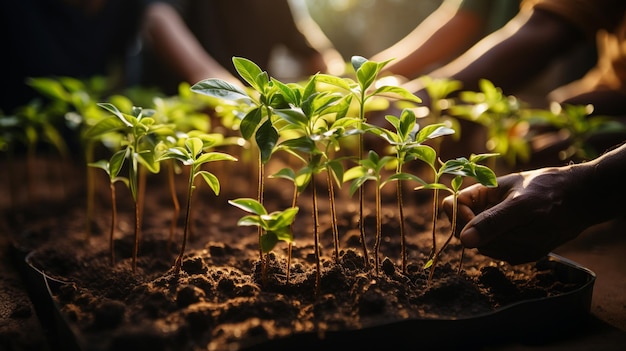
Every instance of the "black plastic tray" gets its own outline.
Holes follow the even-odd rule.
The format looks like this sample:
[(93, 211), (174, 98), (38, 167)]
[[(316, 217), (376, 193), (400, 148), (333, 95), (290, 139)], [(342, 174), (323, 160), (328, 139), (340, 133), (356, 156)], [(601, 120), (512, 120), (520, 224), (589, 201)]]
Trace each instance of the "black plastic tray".
[[(596, 277), (595, 273), (566, 258), (554, 254), (550, 254), (543, 259), (559, 276), (560, 280), (581, 285), (577, 289), (554, 296), (526, 300), (508, 305), (492, 312), (465, 318), (435, 319), (409, 319), (355, 330), (327, 331), (322, 335), (314, 332), (295, 334), (289, 337), (259, 342), (252, 340), (245, 344), (228, 345), (228, 350), (290, 350), (359, 349), (363, 350), (376, 348), (401, 350), (408, 349), (421, 349), (425, 347), (461, 347), (465, 349), (480, 348), (490, 345), (505, 343), (541, 344), (586, 327), (590, 312), (593, 289)], [(64, 282), (50, 278), (44, 272), (30, 264), (29, 255), (24, 259), (27, 268), (26, 281), (39, 301), (33, 301), (44, 326), (52, 335), (51, 341), (55, 350), (81, 351), (89, 348), (81, 348), (80, 335), (63, 316), (54, 298), (54, 293)], [(43, 316), (38, 312), (44, 311)]]

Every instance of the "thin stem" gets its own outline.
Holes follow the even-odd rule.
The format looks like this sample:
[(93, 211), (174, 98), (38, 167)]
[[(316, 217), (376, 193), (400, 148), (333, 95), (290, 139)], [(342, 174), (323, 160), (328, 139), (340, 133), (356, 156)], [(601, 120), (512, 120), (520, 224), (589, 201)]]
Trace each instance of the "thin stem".
[(188, 236), (188, 232), (190, 220), (191, 206), (191, 202), (193, 190), (193, 183), (195, 170), (191, 167), (188, 185), (188, 191), (186, 213), (186, 217), (184, 231), (183, 236), (183, 240), (180, 252), (175, 262), (174, 272), (177, 276), (180, 271), (182, 266), (182, 262), (186, 246)]
[(314, 242), (315, 256), (316, 266), (315, 289), (315, 296), (319, 295), (320, 286), (321, 270), (320, 257), (319, 255), (320, 251), (319, 234), (318, 230), (319, 220), (318, 213), (317, 194), (315, 178), (315, 174), (313, 172), (311, 176), (312, 196), (312, 211), (314, 226)]
[[(259, 171), (258, 178), (257, 199), (259, 203), (263, 204), (264, 198), (264, 174), (265, 172), (259, 149), (258, 168)], [(261, 244), (262, 228), (259, 226), (258, 231), (259, 254), (261, 263), (263, 266), (263, 254)]]
[(116, 195), (115, 186), (114, 182), (110, 182), (111, 200), (111, 210), (112, 210), (111, 214), (110, 237), (109, 241), (110, 251), (110, 261), (112, 267), (115, 263), (114, 240), (114, 236), (116, 227), (117, 220), (117, 216)]
[(330, 209), (331, 221), (331, 225), (333, 236), (334, 249), (335, 261), (337, 264), (339, 261), (339, 238), (335, 203), (334, 186), (332, 180), (331, 170), (329, 166), (327, 166), (327, 184), (329, 196)]
[(137, 201), (134, 202), (135, 206), (135, 221), (134, 244), (132, 262), (132, 269), (133, 273), (136, 271), (138, 251), (141, 224), (140, 223), (140, 211), (139, 206)]
[(376, 211), (376, 235), (374, 248), (375, 252), (375, 264), (376, 276), (380, 275), (379, 274), (379, 252), (381, 240), (382, 233), (381, 232), (382, 225), (381, 214), (381, 192), (379, 184), (377, 184), (375, 193)]
[[(93, 167), (87, 167), (86, 174), (86, 190), (87, 194), (86, 215), (86, 222), (85, 233), (87, 239), (91, 236), (92, 223), (94, 211), (95, 193), (95, 173)], [(93, 162), (94, 142), (88, 140), (85, 147), (86, 148), (85, 152), (86, 164)]]
[[(362, 246), (365, 267), (369, 269), (369, 260), (367, 247), (365, 235), (364, 216), (364, 188), (362, 185), (359, 189), (359, 220), (360, 238)], [(360, 160), (363, 156), (364, 150), (364, 138), (362, 133), (359, 134), (358, 151), (358, 157)], [(364, 93), (362, 93), (360, 105), (360, 121), (364, 121)], [(361, 128), (361, 123), (359, 123), (359, 128)]]
[(453, 210), (452, 217), (451, 230), (449, 235), (445, 242), (440, 249), (433, 258), (433, 262), (431, 268), (428, 281), (429, 286), (432, 281), (433, 277), (435, 268), (441, 254), (449, 244), (453, 236), (456, 229), (457, 208), (456, 203), (457, 205), (457, 198), (458, 194), (456, 191), (453, 196)]
[(405, 275), (407, 272), (407, 262), (406, 241), (405, 226), (403, 204), (402, 184), (401, 180), (397, 180), (397, 204), (399, 215), (400, 226), (401, 248), (402, 271)]
[(436, 252), (437, 251), (436, 232), (436, 224), (438, 216), (438, 209), (439, 209), (438, 205), (439, 189), (434, 189), (433, 192), (433, 203), (432, 230), (432, 247), (429, 259), (431, 259)]
[[(288, 246), (288, 256), (287, 260), (286, 279), (286, 284), (288, 285), (290, 281), (290, 268), (291, 264), (292, 252), (293, 243), (289, 241)], [(298, 189), (297, 184), (294, 183), (295, 187), (294, 188), (294, 192), (292, 202), (292, 207), (294, 207), (297, 205), (298, 193)], [(292, 221), (291, 226), (293, 229), (293, 223)]]
[(168, 173), (168, 178), (169, 188), (173, 204), (174, 209), (173, 210), (172, 218), (170, 226), (170, 231), (168, 249), (169, 251), (174, 241), (174, 237), (176, 226), (180, 212), (180, 206), (176, 192), (174, 174), (175, 165), (173, 160), (170, 160), (169, 164)]

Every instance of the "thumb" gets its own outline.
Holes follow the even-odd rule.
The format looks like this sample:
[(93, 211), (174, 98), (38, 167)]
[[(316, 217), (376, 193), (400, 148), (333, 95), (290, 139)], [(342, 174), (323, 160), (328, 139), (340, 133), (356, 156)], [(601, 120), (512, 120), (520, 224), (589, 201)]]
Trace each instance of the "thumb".
[(520, 212), (515, 206), (511, 206), (511, 201), (505, 201), (501, 203), (483, 211), (470, 220), (460, 233), (460, 239), (464, 246), (471, 248), (475, 248), (483, 246), (489, 243), (495, 239), (510, 231), (511, 229), (520, 225), (518, 215)]

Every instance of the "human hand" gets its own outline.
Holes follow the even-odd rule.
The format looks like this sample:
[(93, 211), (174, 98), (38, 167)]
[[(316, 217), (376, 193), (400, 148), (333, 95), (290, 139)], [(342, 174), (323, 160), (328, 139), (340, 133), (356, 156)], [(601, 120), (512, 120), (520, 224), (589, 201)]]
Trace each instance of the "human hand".
[[(558, 246), (575, 237), (592, 223), (595, 217), (589, 213), (594, 211), (588, 207), (590, 185), (584, 186), (589, 177), (589, 167), (579, 166), (570, 166), (558, 168), (547, 168), (508, 175), (498, 178), (498, 188), (488, 188), (478, 184), (469, 187), (461, 191), (458, 198), (457, 227), (462, 229), (459, 236), (463, 245), (469, 248), (478, 248), (480, 253), (515, 264), (534, 261), (542, 257)], [(443, 208), (449, 216), (452, 212), (453, 199), (450, 195), (443, 201)]]

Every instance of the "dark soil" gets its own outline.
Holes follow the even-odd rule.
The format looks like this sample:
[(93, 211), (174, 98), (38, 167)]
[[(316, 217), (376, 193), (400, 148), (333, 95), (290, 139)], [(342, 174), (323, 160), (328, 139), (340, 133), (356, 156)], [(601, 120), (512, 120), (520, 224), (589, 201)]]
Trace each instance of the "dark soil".
[[(437, 321), (468, 321), (497, 323), (497, 319), (484, 319), (520, 302), (542, 300), (563, 295), (580, 288), (581, 282), (563, 278), (548, 260), (514, 267), (485, 257), (466, 249), (461, 272), (457, 272), (462, 248), (454, 238), (437, 266), (432, 284), (427, 283), (429, 270), (422, 269), (430, 250), (430, 201), (428, 196), (416, 197), (415, 193), (407, 193), (408, 266), (406, 274), (401, 271), (399, 232), (393, 194), (385, 194), (379, 273), (374, 269), (373, 251), (375, 219), (369, 212), (365, 219), (370, 265), (366, 268), (360, 243), (356, 200), (340, 192), (338, 196), (340, 243), (339, 262), (334, 262), (325, 188), (320, 192), (321, 280), (316, 288), (316, 271), (309, 195), (301, 196), (289, 277), (286, 276), (287, 244), (281, 243), (264, 259), (267, 264), (265, 279), (260, 265), (256, 228), (238, 227), (235, 223), (244, 213), (227, 204), (226, 200), (238, 197), (254, 197), (256, 187), (243, 169), (221, 169), (223, 192), (218, 198), (201, 186), (194, 194), (192, 233), (180, 274), (175, 275), (172, 267), (180, 245), (184, 215), (179, 217), (174, 244), (169, 241), (173, 205), (167, 195), (167, 181), (161, 176), (150, 176), (148, 180), (137, 271), (131, 269), (134, 220), (132, 203), (125, 188), (118, 188), (119, 223), (115, 243), (116, 262), (111, 266), (108, 237), (110, 215), (106, 182), (99, 185), (98, 212), (90, 237), (86, 236), (84, 193), (81, 186), (58, 201), (43, 203), (12, 218), (13, 226), (21, 229), (15, 236), (16, 247), (23, 252), (33, 251), (28, 261), (48, 276), (66, 283), (52, 285), (54, 299), (82, 350), (187, 350), (290, 349), (317, 349), (326, 340), (342, 340), (361, 348), (369, 346), (358, 341), (380, 340), (399, 333), (413, 339), (412, 331), (421, 334), (420, 345), (454, 343), (449, 333), (460, 336), (464, 331), (437, 326)], [(278, 209), (290, 203), (291, 189), (280, 180), (267, 181), (266, 197), (268, 208)], [(438, 223), (439, 245), (444, 241), (449, 229), (448, 219), (443, 214)], [(184, 203), (185, 175), (179, 175), (178, 200)], [(419, 329), (402, 329), (403, 323), (433, 321), (434, 329), (428, 324), (417, 324)], [(58, 342), (70, 344), (71, 340), (64, 338)], [(388, 328), (387, 334), (372, 338)], [(543, 320), (555, 316), (537, 316)], [(502, 333), (505, 338), (516, 333)]]

